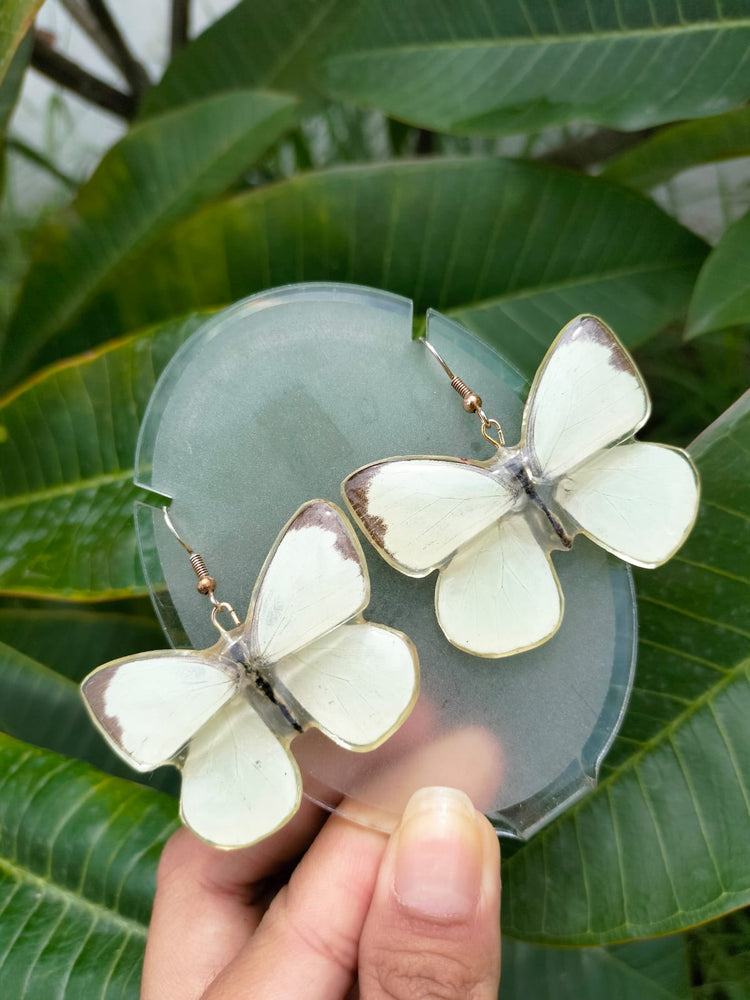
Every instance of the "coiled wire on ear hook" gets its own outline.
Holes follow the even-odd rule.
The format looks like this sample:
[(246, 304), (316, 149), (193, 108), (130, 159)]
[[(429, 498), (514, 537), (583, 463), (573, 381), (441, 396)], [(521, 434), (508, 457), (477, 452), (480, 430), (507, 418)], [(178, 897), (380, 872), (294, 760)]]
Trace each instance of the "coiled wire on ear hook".
[(166, 525), (169, 530), (188, 554), (190, 563), (198, 579), (196, 589), (202, 594), (208, 597), (212, 605), (211, 621), (220, 633), (225, 634), (225, 630), (218, 621), (218, 614), (224, 612), (229, 614), (235, 626), (239, 626), (242, 622), (232, 605), (227, 602), (218, 600), (215, 595), (216, 581), (209, 573), (202, 556), (191, 548), (178, 533), (170, 517), (167, 506), (163, 506), (162, 511)]
[[(461, 396), (464, 409), (468, 412), (475, 412), (480, 419), (482, 436), (497, 449), (505, 446), (505, 440), (500, 423), (492, 418), (488, 418), (482, 407), (482, 399), (459, 376), (455, 375), (437, 350), (428, 342), (426, 337), (419, 338), (424, 345), (436, 359), (449, 378), (452, 388)], [(492, 428), (495, 432), (495, 437), (491, 433)]]

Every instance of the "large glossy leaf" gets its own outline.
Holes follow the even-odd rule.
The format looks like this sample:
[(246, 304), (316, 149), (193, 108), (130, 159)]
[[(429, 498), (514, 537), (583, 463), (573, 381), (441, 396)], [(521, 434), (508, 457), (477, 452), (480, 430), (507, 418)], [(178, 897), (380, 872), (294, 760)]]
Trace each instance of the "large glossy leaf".
[(273, 3), (259, 3), (255, 0), (242, 0), (172, 59), (160, 83), (147, 93), (140, 114), (147, 115), (232, 88), (259, 87), (290, 91), (303, 95), (317, 92), (319, 80), (319, 65), (324, 53), (332, 50), (358, 5), (358, 0), (277, 0)]
[(11, 593), (85, 599), (123, 596), (146, 591), (135, 548), (132, 507), (135, 498), (142, 495), (132, 483), (134, 450), (138, 429), (156, 378), (179, 345), (201, 324), (200, 316), (167, 323), (158, 336), (149, 333), (128, 339), (101, 352), (55, 366), (0, 403), (0, 590)]
[(332, 95), (383, 109), (398, 118), (438, 131), (484, 134), (516, 133), (581, 120), (630, 130), (677, 119), (709, 115), (732, 108), (750, 96), (750, 8), (745, 0), (698, 0), (686, 5), (667, 0), (635, 0), (625, 3), (597, 4), (584, 0), (508, 0), (497, 8), (483, 0), (403, 0), (397, 6), (385, 0), (372, 0), (363, 6), (354, 28), (343, 40), (343, 53), (328, 58), (325, 77)]
[(513, 362), (526, 369), (538, 363), (539, 353), (561, 325), (578, 312), (598, 309), (630, 346), (649, 337), (683, 310), (706, 246), (645, 199), (618, 186), (535, 163), (499, 159), (435, 160), (338, 169), (310, 174), (211, 205), (172, 230), (128, 267), (73, 328), (66, 342), (70, 349), (83, 349), (104, 330), (125, 331), (196, 305), (219, 305), (268, 287), (301, 280), (341, 280), (381, 287), (413, 298), (418, 313), (430, 306), (452, 311), (499, 344)]
[(568, 949), (552, 948), (504, 938), (502, 948), (502, 976), (498, 1000), (602, 1000), (607, 997), (623, 1000), (684, 1000), (688, 994), (688, 968), (685, 942), (682, 936), (677, 935), (658, 939), (602, 948)]
[(68, 606), (64, 608), (0, 608), (0, 642), (9, 644), (28, 657), (43, 663), (53, 671), (73, 681), (79, 682), (93, 669), (100, 664), (122, 656), (166, 647), (165, 637), (153, 614), (140, 615), (109, 612), (101, 608)]
[(103, 159), (98, 169), (81, 189), (72, 207), (59, 215), (40, 235), (31, 269), (7, 335), (0, 363), (0, 379), (6, 387), (22, 371), (51, 337), (81, 311), (91, 297), (130, 255), (149, 243), (168, 226), (223, 190), (288, 128), (296, 113), (296, 102), (289, 97), (256, 91), (238, 91), (215, 96), (133, 127)]
[(637, 573), (640, 623), (639, 664), (630, 708), (601, 785), (507, 861), (504, 874), (504, 929), (512, 935), (542, 942), (590, 944), (672, 932), (712, 918), (750, 901), (750, 735), (750, 581), (746, 556), (750, 543), (750, 391), (697, 440), (692, 449), (702, 476), (703, 494), (699, 519), (686, 546), (670, 563), (653, 573)]
[(82, 763), (28, 746), (0, 733), (0, 995), (9, 1000), (50, 1000), (123, 1000), (138, 997), (141, 962), (154, 887), (155, 866), (163, 843), (175, 826), (176, 804), (164, 795), (106, 775)]
[(8, 70), (17, 49), (30, 26), (37, 11), (44, 0), (4, 0), (0, 6), (0, 82)]
[(608, 163), (601, 175), (640, 190), (647, 190), (668, 180), (677, 173), (700, 164), (750, 155), (750, 108), (744, 107), (714, 117), (680, 123), (656, 134)]
[(750, 210), (729, 228), (706, 261), (698, 279), (690, 306), (688, 322), (688, 336), (694, 336), (712, 330), (750, 322)]

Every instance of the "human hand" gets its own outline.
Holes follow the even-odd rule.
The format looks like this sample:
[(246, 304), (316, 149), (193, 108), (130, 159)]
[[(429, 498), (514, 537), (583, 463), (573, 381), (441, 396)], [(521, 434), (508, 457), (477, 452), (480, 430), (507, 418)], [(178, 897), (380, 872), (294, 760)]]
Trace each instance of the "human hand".
[(163, 852), (144, 968), (142, 1000), (238, 1000), (244, 996), (264, 1000), (336, 1000), (357, 995), (361, 1000), (404, 1000), (439, 996), (448, 1000), (496, 998), (500, 973), (500, 856), (496, 833), (464, 793), (452, 789), (424, 788), (412, 795), (397, 831), (390, 837), (333, 815), (322, 825), (322, 813), (306, 799), (296, 817), (279, 833), (251, 848), (227, 853), (208, 846), (184, 828), (173, 835)]

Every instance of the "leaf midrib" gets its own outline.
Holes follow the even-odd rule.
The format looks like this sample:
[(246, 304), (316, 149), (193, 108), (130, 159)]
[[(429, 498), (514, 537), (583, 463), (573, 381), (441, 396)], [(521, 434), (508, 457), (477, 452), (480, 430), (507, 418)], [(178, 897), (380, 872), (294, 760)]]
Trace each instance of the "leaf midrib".
[(132, 482), (133, 468), (129, 469), (59, 484), (54, 487), (13, 495), (0, 500), (0, 511), (7, 510), (30, 503), (36, 503), (59, 497), (72, 495), (86, 489), (90, 489), (122, 482)]
[(380, 46), (367, 49), (358, 49), (330, 58), (332, 64), (363, 60), (374, 56), (390, 56), (394, 54), (413, 54), (443, 51), (454, 52), (458, 50), (474, 51), (509, 47), (514, 48), (545, 45), (550, 46), (575, 43), (592, 44), (599, 42), (641, 40), (655, 38), (662, 40), (665, 35), (681, 36), (687, 34), (734, 30), (745, 27), (750, 28), (750, 18), (738, 18), (686, 25), (640, 29), (624, 29), (559, 35), (511, 36), (499, 36), (488, 38), (418, 42)]
[[(681, 713), (671, 720), (656, 734), (640, 744), (640, 749), (607, 774), (606, 778), (599, 782), (594, 795), (605, 794), (614, 781), (618, 780), (619, 776), (631, 770), (635, 770), (642, 759), (659, 747), (663, 742), (667, 742), (676, 731), (713, 700), (722, 690), (735, 682), (750, 670), (750, 657), (746, 657), (732, 667), (726, 669), (726, 673), (717, 682), (707, 689)], [(591, 796), (581, 799), (569, 807), (561, 821), (565, 822), (569, 816), (573, 821), (576, 815), (590, 800)], [(549, 837), (556, 824), (552, 824), (539, 833), (535, 839), (542, 842)], [(511, 866), (514, 860), (512, 857), (507, 864)]]
[(103, 904), (93, 902), (74, 890), (62, 886), (52, 881), (47, 881), (40, 876), (6, 858), (0, 858), (0, 869), (17, 883), (30, 885), (39, 891), (41, 900), (51, 896), (61, 900), (66, 907), (75, 906), (91, 912), (96, 918), (108, 920), (130, 935), (134, 934), (145, 940), (148, 927), (133, 918), (128, 917), (108, 908)]
[(448, 312), (455, 313), (491, 309), (496, 303), (534, 297), (538, 295), (573, 288), (580, 284), (606, 281), (622, 277), (634, 276), (673, 269), (692, 264), (697, 265), (700, 259), (697, 255), (675, 258), (650, 264), (640, 264), (627, 267), (615, 267), (609, 270), (593, 271), (543, 284), (525, 286), (516, 291), (507, 291), (498, 295), (481, 298), (449, 307)]

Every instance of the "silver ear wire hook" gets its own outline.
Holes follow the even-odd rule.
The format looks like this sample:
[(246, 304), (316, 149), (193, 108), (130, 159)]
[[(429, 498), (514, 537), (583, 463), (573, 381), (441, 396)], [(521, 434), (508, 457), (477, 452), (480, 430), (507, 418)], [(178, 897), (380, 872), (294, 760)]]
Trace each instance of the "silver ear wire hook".
[[(456, 375), (452, 371), (440, 354), (425, 337), (418, 338), (436, 359), (443, 369), (450, 380), (450, 384), (462, 398), (464, 410), (476, 413), (480, 420), (482, 437), (498, 449), (506, 444), (500, 423), (494, 419), (488, 418), (482, 407), (482, 398)], [(494, 427), (496, 437), (492, 436), (490, 431)]]
[(211, 620), (218, 631), (224, 634), (226, 631), (218, 621), (218, 614), (224, 612), (229, 614), (235, 626), (241, 625), (241, 620), (230, 603), (217, 600), (215, 595), (216, 581), (209, 573), (203, 558), (188, 545), (177, 531), (170, 517), (167, 506), (163, 506), (162, 511), (166, 525), (169, 530), (188, 554), (190, 562), (198, 580), (196, 589), (202, 594), (208, 597), (212, 605)]

